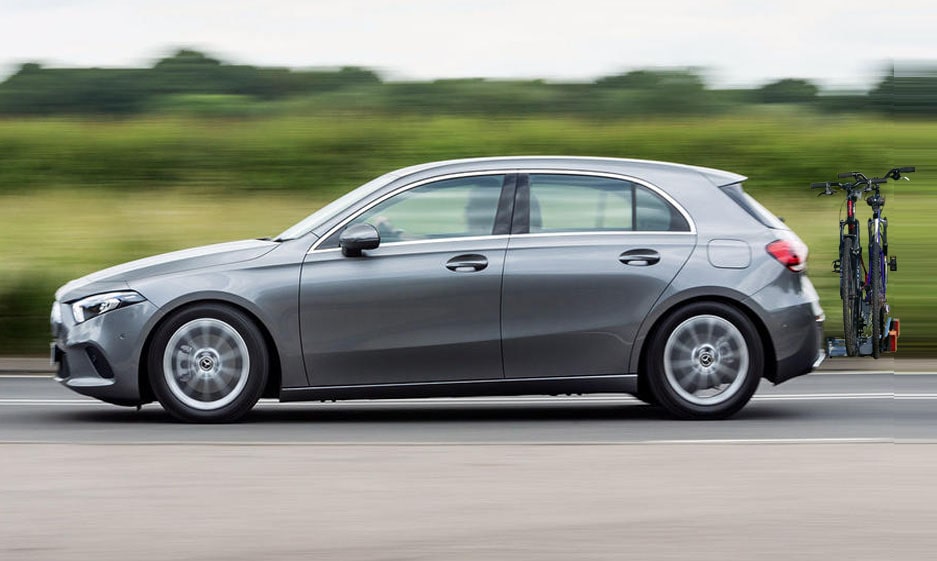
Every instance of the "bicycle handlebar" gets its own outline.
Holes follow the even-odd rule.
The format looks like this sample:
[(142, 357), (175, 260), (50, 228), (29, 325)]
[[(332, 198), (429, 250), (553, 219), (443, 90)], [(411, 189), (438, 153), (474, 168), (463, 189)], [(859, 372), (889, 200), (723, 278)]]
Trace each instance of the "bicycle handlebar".
[(851, 183), (825, 182), (811, 183), (811, 189), (825, 189), (820, 195), (833, 195), (833, 188), (840, 188), (845, 189), (849, 192), (851, 196), (862, 191), (873, 191), (878, 192), (878, 186), (887, 183), (888, 179), (892, 179), (897, 180), (901, 178), (903, 173), (911, 173), (916, 171), (915, 166), (904, 166), (894, 168), (890, 170), (881, 178), (869, 178), (860, 172), (855, 171), (851, 172), (842, 172), (837, 174), (838, 178), (851, 178), (855, 181)]
[(916, 168), (913, 166), (906, 166), (894, 168), (890, 170), (885, 174), (885, 178), (891, 178), (897, 180), (901, 178), (901, 173), (912, 173), (916, 171)]

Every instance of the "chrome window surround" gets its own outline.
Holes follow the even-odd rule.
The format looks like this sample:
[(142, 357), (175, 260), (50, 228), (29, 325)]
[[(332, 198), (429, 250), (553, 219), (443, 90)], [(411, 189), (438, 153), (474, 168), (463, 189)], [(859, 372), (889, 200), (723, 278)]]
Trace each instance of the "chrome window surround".
[[(598, 235), (695, 235), (697, 232), (695, 224), (687, 211), (668, 194), (656, 186), (646, 181), (626, 175), (604, 172), (578, 170), (538, 169), (515, 169), (478, 171), (447, 174), (421, 180), (400, 187), (379, 197), (329, 230), (313, 244), (307, 253), (340, 250), (340, 248), (330, 248), (318, 249), (321, 244), (360, 215), (386, 200), (401, 193), (433, 182), (466, 177), (491, 175), (526, 174), (576, 175), (607, 178), (621, 180), (645, 187), (668, 202), (682, 215), (689, 225), (690, 231), (639, 231), (631, 230), (609, 231), (578, 231), (516, 234), (517, 236), (530, 237)], [(447, 242), (455, 240), (474, 241), (489, 239), (509, 238), (513, 235), (461, 236), (423, 240), (411, 240), (382, 244), (382, 246), (391, 246)]]

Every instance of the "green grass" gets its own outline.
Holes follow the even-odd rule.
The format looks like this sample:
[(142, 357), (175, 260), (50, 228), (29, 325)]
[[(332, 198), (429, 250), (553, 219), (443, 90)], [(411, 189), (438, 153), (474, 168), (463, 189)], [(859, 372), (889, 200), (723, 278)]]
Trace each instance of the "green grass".
[[(109, 265), (160, 252), (219, 241), (275, 234), (341, 193), (381, 173), (405, 165), (447, 158), (511, 154), (569, 154), (632, 157), (682, 162), (736, 171), (751, 176), (745, 187), (800, 234), (811, 248), (809, 273), (821, 295), (830, 335), (842, 331), (837, 277), (829, 271), (836, 252), (840, 198), (818, 198), (808, 189), (809, 182), (835, 178), (835, 172), (853, 168), (876, 173), (894, 164), (919, 166), (912, 182), (886, 187), (892, 254), (899, 256), (899, 271), (890, 276), (889, 299), (902, 324), (901, 350), (910, 354), (937, 354), (937, 296), (929, 226), (937, 217), (937, 122), (893, 123), (866, 118), (835, 119), (789, 111), (710, 118), (595, 121), (557, 118), (491, 120), (467, 118), (377, 117), (357, 114), (294, 118), (278, 117), (239, 121), (210, 119), (142, 118), (123, 121), (57, 120), (9, 120), (0, 122), (0, 354), (40, 353), (46, 346), (48, 309), (52, 291), (65, 281)], [(863, 222), (870, 212), (864, 205), (859, 212)]]

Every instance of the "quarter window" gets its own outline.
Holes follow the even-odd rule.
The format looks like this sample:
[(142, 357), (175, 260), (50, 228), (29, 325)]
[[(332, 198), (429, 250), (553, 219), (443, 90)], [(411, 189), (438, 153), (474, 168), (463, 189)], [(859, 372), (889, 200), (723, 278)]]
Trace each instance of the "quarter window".
[(649, 189), (624, 180), (594, 176), (555, 174), (531, 174), (530, 179), (530, 233), (608, 231), (689, 231), (689, 225), (682, 215), (664, 199)]

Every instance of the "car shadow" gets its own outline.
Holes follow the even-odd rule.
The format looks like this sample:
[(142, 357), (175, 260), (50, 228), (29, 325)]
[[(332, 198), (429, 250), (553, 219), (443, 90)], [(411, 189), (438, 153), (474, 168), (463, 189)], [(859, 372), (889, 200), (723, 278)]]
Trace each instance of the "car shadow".
[[(586, 403), (528, 404), (480, 404), (466, 403), (424, 404), (415, 401), (409, 404), (369, 402), (262, 404), (236, 424), (291, 424), (306, 423), (329, 424), (362, 424), (473, 423), (536, 422), (540, 423), (563, 422), (686, 422), (676, 420), (659, 407), (632, 402), (593, 404)], [(155, 403), (146, 405), (140, 410), (123, 408), (63, 411), (59, 413), (72, 421), (95, 423), (125, 423), (161, 424), (178, 422)], [(725, 422), (776, 420), (803, 417), (804, 412), (775, 404), (752, 404)]]

